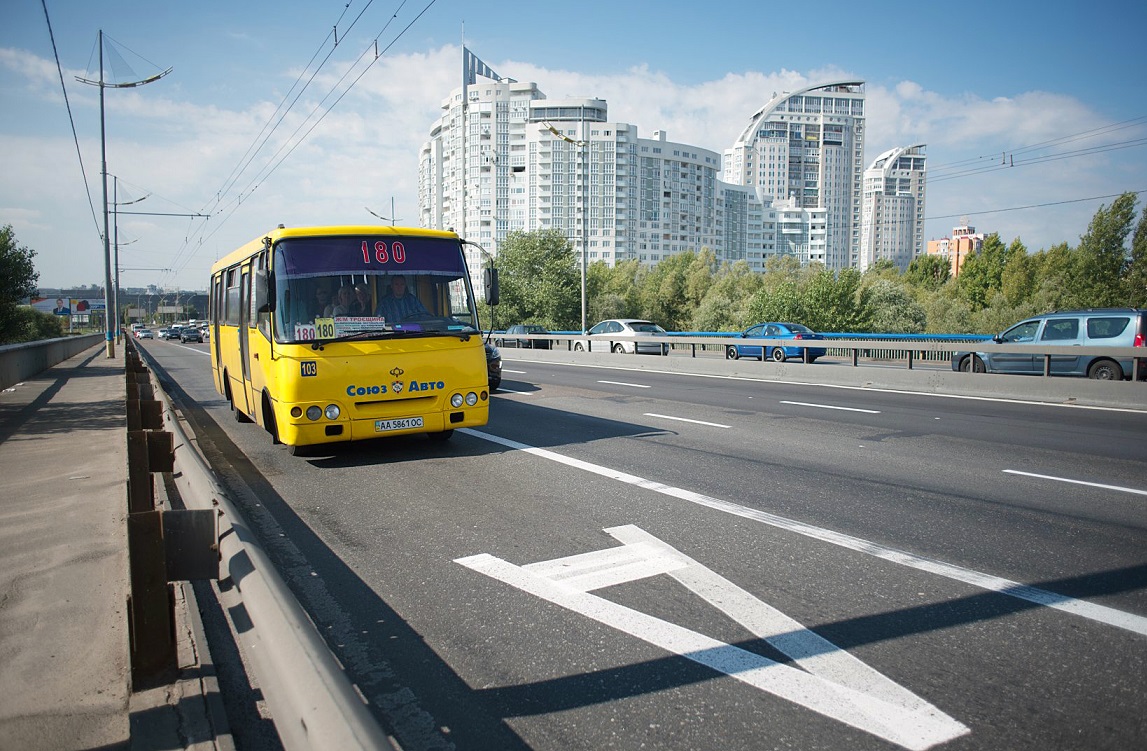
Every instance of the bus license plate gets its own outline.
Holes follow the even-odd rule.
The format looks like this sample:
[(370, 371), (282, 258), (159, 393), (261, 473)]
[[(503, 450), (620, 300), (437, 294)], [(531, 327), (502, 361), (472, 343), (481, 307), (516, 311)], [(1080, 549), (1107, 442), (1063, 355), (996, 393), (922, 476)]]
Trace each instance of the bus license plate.
[(388, 420), (376, 420), (375, 425), (376, 432), (384, 432), (423, 427), (423, 417), (414, 417), (412, 418), (407, 418)]

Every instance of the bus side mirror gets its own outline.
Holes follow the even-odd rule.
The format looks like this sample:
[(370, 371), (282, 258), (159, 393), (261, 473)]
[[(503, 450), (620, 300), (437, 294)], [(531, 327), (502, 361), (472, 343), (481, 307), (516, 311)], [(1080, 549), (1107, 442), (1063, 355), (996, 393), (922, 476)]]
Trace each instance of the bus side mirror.
[(254, 290), (253, 290), (256, 312), (260, 313), (273, 311), (273, 306), (272, 302), (274, 298), (271, 279), (266, 269), (257, 269), (254, 274)]
[(484, 298), (487, 305), (492, 306), (497, 305), (499, 301), (499, 290), (498, 273), (497, 269), (491, 266), (484, 269), (483, 274)]

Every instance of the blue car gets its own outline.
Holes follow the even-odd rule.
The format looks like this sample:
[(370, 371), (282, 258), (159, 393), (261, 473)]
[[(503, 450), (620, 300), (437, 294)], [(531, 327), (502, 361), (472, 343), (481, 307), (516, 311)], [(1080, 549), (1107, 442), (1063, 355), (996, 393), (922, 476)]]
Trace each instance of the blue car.
[[(800, 324), (771, 322), (754, 325), (740, 334), (743, 339), (774, 339), (823, 340), (823, 336)], [(801, 361), (806, 348), (794, 346), (763, 346), (759, 344), (738, 344), (726, 346), (726, 358), (734, 360), (746, 357), (761, 359), (768, 358), (777, 362), (783, 362), (790, 357)], [(810, 363), (825, 355), (827, 350), (823, 347), (808, 347), (807, 358)]]

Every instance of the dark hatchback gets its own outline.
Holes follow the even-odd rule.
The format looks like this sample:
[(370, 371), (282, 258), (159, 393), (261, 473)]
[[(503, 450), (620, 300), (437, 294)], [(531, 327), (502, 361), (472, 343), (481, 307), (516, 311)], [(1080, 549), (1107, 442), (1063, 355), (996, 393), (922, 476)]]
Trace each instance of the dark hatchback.
[(525, 324), (519, 324), (508, 327), (504, 334), (496, 339), (496, 344), (501, 347), (512, 347), (542, 349), (551, 349), (551, 339), (541, 339), (519, 338), (523, 336), (537, 336), (551, 333), (544, 327), (539, 325)]
[(502, 378), (502, 364), (501, 355), (497, 347), (485, 342), (484, 344), (487, 364), (488, 376), (488, 384), (491, 392), (496, 391), (500, 386)]
[(202, 332), (198, 327), (190, 326), (183, 326), (179, 332), (179, 338), (182, 343), (185, 343), (190, 341), (203, 342)]

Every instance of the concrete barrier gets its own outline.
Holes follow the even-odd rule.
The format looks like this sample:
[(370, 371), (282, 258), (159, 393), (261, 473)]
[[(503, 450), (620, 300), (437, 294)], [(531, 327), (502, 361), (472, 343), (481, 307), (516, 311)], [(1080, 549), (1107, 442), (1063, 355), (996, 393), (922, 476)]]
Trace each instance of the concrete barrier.
[(101, 333), (87, 335), (58, 338), (40, 341), (0, 346), (0, 388), (7, 388), (23, 380), (39, 373), (105, 340), (105, 335)]
[(689, 374), (717, 378), (743, 378), (764, 381), (815, 384), (838, 388), (895, 390), (956, 396), (1014, 399), (1046, 403), (1087, 405), (1147, 411), (1147, 383), (1127, 381), (1113, 382), (1074, 377), (1052, 377), (956, 372), (949, 369), (931, 368), (910, 369), (906, 367), (820, 363), (808, 365), (793, 361), (782, 363), (754, 360), (727, 360), (710, 357), (668, 356), (575, 352), (563, 350), (502, 350), (503, 359), (548, 362)]

